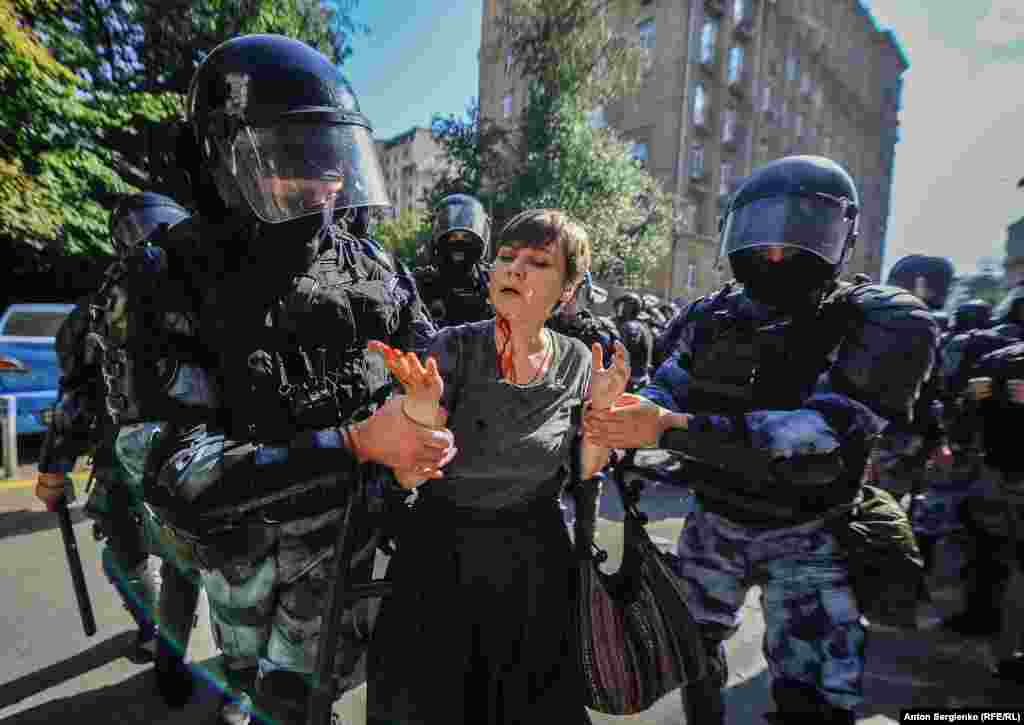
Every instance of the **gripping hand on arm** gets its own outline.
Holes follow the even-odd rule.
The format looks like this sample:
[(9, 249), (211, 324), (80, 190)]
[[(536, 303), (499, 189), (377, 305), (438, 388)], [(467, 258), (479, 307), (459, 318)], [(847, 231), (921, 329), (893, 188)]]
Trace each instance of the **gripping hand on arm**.
[[(450, 432), (442, 431), (447, 419), (447, 413), (440, 405), (444, 385), (434, 358), (429, 358), (426, 366), (422, 365), (417, 355), (411, 352), (404, 353), (378, 341), (370, 341), (368, 350), (382, 354), (389, 370), (402, 384), (407, 394), (401, 398), (401, 409), (406, 425), (413, 428), (409, 435), (418, 436), (424, 433), (445, 432), (450, 438)], [(391, 465), (401, 486), (411, 489), (428, 478), (442, 478), (441, 467), (451, 460), (456, 450), (451, 446), (436, 464), (432, 461), (426, 465)]]

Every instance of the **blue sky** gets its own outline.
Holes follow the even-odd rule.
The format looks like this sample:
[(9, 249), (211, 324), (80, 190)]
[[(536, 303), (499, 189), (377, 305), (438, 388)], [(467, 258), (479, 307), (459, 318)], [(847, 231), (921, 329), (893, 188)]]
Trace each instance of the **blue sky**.
[[(901, 117), (902, 137), (897, 147), (885, 269), (906, 253), (927, 253), (951, 257), (959, 272), (972, 273), (980, 257), (1003, 258), (1007, 225), (1024, 215), (1024, 191), (1014, 187), (1024, 173), (1024, 0), (868, 0), (879, 25), (894, 29), (912, 64), (906, 75)], [(354, 39), (354, 56), (346, 70), (380, 139), (419, 125), (427, 125), (433, 113), (460, 114), (478, 91), (478, 61), (482, 0), (362, 0), (355, 16), (372, 28), (371, 36)]]

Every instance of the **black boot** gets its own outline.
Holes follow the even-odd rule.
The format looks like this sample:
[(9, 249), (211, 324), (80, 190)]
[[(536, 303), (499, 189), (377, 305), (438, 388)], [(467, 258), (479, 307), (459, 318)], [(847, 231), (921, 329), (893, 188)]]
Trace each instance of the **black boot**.
[(198, 585), (172, 565), (166, 563), (162, 568), (162, 577), (158, 615), (158, 632), (155, 663), (157, 689), (167, 704), (173, 708), (182, 708), (191, 697), (194, 685), (193, 678), (186, 660), (188, 644), (194, 624), (199, 592)]
[(711, 678), (707, 678), (697, 683), (688, 685), (682, 690), (686, 717), (685, 722), (689, 725), (725, 725), (725, 709), (723, 693), (720, 685)]
[(1010, 574), (1009, 567), (992, 557), (993, 552), (998, 550), (999, 542), (995, 537), (981, 536), (976, 541), (977, 555), (964, 566), (965, 600), (966, 607), (964, 611), (947, 619), (943, 623), (944, 628), (966, 637), (977, 637), (994, 636), (1000, 632), (1002, 618), (1001, 605)]

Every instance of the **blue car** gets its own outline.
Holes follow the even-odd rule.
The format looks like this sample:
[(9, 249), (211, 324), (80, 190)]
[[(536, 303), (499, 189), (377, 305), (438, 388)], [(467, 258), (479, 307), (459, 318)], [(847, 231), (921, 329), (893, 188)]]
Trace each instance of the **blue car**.
[(16, 404), (16, 430), (18, 435), (44, 433), (57, 396), (58, 385), (61, 374), (55, 348), (55, 337), (62, 323), (75, 306), (71, 304), (44, 304), (27, 303), (10, 305), (0, 319), (0, 414), (7, 419), (11, 397)]

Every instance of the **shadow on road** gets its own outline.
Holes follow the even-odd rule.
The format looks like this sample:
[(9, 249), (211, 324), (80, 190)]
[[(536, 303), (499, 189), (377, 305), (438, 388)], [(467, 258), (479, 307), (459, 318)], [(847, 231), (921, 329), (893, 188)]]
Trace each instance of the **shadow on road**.
[(27, 698), (91, 671), (100, 668), (131, 651), (135, 640), (135, 633), (130, 631), (121, 633), (98, 643), (86, 651), (10, 682), (0, 685), (0, 709), (13, 705)]
[[(60, 527), (57, 514), (46, 511), (34, 511), (26, 509), (21, 510), (0, 512), (0, 539), (15, 536), (30, 534)], [(71, 506), (70, 511), (72, 524), (78, 524), (86, 518), (81, 506)]]
[(114, 684), (67, 697), (53, 700), (6, 718), (5, 722), (11, 725), (32, 725), (68, 721), (69, 716), (82, 723), (108, 723), (115, 722), (121, 725), (149, 725), (153, 723), (195, 723), (212, 721), (219, 699), (214, 691), (204, 687), (183, 709), (171, 710), (155, 693), (155, 675), (150, 668), (127, 679)]

